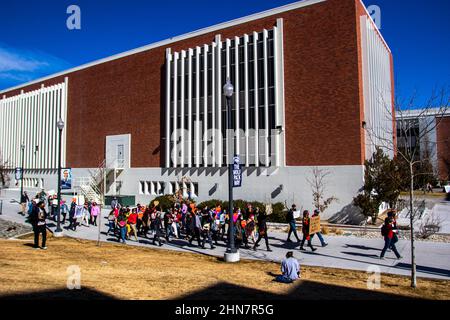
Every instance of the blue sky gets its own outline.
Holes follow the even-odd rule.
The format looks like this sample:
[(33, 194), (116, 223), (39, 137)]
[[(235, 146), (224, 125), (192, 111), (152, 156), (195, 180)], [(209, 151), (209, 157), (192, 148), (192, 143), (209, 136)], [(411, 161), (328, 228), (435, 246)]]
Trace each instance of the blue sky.
[[(3, 1), (0, 11), (0, 90), (13, 86), (88, 62), (154, 42), (201, 28), (293, 2), (292, 0), (228, 0), (224, 6), (220, 1), (202, 0), (187, 0), (156, 1), (134, 0), (121, 1), (101, 0), (45, 0), (23, 1)], [(378, 5), (381, 9), (382, 33), (393, 51), (394, 56), (397, 94), (403, 97), (409, 97), (414, 90), (423, 99), (429, 96), (433, 88), (450, 84), (450, 1), (446, 0), (411, 1), (403, 0), (362, 0), (367, 5)], [(66, 28), (67, 6), (75, 4), (81, 8), (81, 30), (70, 30)]]

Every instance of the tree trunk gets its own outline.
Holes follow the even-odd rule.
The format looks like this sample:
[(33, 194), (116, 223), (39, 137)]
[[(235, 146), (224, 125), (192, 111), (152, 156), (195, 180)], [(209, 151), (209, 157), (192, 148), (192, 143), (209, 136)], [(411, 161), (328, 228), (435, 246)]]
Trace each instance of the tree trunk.
[(411, 161), (410, 166), (410, 190), (409, 194), (410, 198), (409, 200), (410, 212), (410, 219), (411, 241), (411, 286), (412, 288), (416, 288), (417, 283), (416, 282), (416, 270), (415, 257), (414, 236), (414, 213), (413, 202), (414, 182), (414, 178), (413, 165)]

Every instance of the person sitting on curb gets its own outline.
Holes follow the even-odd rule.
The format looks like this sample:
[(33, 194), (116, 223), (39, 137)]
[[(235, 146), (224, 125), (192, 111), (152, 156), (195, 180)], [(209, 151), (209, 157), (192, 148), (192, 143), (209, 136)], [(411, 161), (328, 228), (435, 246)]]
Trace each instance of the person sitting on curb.
[(293, 253), (292, 251), (288, 251), (285, 258), (282, 261), (281, 265), (281, 269), (282, 275), (278, 275), (275, 280), (278, 282), (285, 283), (291, 283), (300, 278), (300, 266), (297, 260), (293, 257)]

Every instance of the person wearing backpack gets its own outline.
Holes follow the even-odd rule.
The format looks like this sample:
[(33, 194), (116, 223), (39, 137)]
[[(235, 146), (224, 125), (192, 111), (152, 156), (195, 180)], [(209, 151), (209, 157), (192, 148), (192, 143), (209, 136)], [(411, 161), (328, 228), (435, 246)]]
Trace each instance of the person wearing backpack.
[(398, 232), (398, 229), (395, 229), (394, 226), (393, 218), (391, 217), (387, 217), (384, 224), (381, 229), (381, 233), (384, 238), (385, 244), (380, 256), (380, 259), (384, 259), (384, 256), (387, 250), (387, 249), (392, 248), (391, 249), (394, 253), (396, 255), (397, 259), (401, 259), (402, 257), (399, 253), (396, 248), (395, 243), (393, 243), (394, 234)]
[(293, 233), (298, 242), (300, 242), (300, 240), (297, 233), (296, 226), (296, 222), (294, 216), (294, 211), (296, 211), (296, 206), (294, 203), (291, 208), (288, 212), (286, 218), (286, 220), (289, 225), (289, 230), (287, 240), (287, 242), (293, 242), (290, 239), (291, 234)]
[(396, 219), (396, 214), (394, 210), (392, 210), (388, 212), (387, 215), (388, 218), (392, 218), (392, 225), (394, 230), (397, 230), (395, 233), (394, 231), (393, 237), (391, 241), (391, 248), (390, 246), (389, 250), (392, 250), (392, 245), (398, 242), (398, 233), (398, 229)]

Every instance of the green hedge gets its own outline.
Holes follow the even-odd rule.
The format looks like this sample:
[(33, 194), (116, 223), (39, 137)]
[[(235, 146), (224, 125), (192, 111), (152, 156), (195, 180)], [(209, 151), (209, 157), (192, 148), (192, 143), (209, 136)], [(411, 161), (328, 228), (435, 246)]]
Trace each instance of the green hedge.
[[(284, 204), (279, 202), (272, 204), (273, 213), (269, 216), (268, 221), (273, 222), (286, 223), (286, 215), (287, 211), (285, 211)], [(265, 211), (265, 204), (261, 202), (255, 201), (246, 201), (241, 199), (233, 200), (233, 206), (241, 208), (241, 210), (246, 208), (249, 202), (254, 208), (258, 207), (262, 213)], [(223, 208), (228, 210), (228, 201), (224, 201), (215, 199), (204, 201), (198, 204), (199, 209), (205, 207), (203, 206), (208, 206), (208, 208), (214, 207), (218, 204)]]
[(163, 211), (167, 209), (172, 208), (175, 203), (175, 198), (172, 196), (174, 195), (162, 195), (164, 196), (159, 196), (154, 199), (150, 202), (150, 207), (151, 207), (154, 201), (159, 201), (159, 205)]
[[(273, 222), (286, 223), (286, 211), (283, 203), (278, 202), (273, 204), (272, 205), (273, 213), (269, 216), (268, 221)], [(164, 210), (171, 208), (175, 204), (175, 200), (174, 196), (170, 195), (165, 195), (157, 197), (150, 202), (151, 206), (154, 200), (159, 201), (159, 206)], [(233, 200), (234, 207), (238, 207), (242, 210), (246, 208), (249, 202), (254, 208), (258, 207), (262, 213), (265, 211), (265, 204), (261, 202), (255, 201), (246, 201), (241, 199)], [(197, 205), (198, 208), (202, 208), (206, 206), (209, 208), (215, 207), (218, 204), (223, 208), (228, 210), (228, 201), (224, 201), (216, 199), (210, 199), (202, 202)]]

